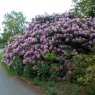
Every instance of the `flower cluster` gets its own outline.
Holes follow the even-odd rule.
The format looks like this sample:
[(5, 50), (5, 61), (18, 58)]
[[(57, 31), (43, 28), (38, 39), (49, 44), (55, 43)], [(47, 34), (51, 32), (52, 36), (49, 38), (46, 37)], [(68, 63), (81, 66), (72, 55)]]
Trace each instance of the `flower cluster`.
[[(25, 32), (20, 35), (17, 35), (11, 38), (9, 44), (5, 47), (4, 51), (5, 53), (4, 58), (4, 62), (6, 63), (10, 63), (10, 61), (14, 60), (16, 55), (19, 55), (23, 61), (23, 64), (27, 64), (30, 63), (35, 65), (38, 59), (39, 60), (44, 61), (44, 55), (48, 53), (53, 53), (57, 55), (56, 60), (64, 64), (64, 57), (68, 56), (68, 50), (70, 50), (72, 55), (76, 55), (79, 53), (87, 53), (93, 51), (94, 51), (95, 37), (95, 18), (85, 18), (79, 19), (81, 18), (77, 18), (71, 13), (65, 13), (60, 15), (58, 14), (42, 16), (35, 17), (29, 25), (29, 26), (25, 31)], [(72, 72), (70, 71), (70, 69), (68, 73)]]

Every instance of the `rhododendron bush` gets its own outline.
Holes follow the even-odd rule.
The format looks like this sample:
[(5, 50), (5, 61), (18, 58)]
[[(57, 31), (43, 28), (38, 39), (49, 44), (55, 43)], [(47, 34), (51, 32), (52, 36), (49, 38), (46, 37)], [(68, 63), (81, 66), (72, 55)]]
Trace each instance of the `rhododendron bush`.
[[(58, 79), (66, 79), (70, 74), (71, 76), (71, 68), (72, 68), (69, 62), (73, 55), (74, 56), (83, 53), (85, 53), (94, 52), (95, 34), (95, 18), (85, 18), (79, 19), (81, 18), (77, 18), (71, 13), (65, 13), (60, 15), (58, 14), (42, 16), (35, 17), (29, 25), (29, 26), (25, 31), (25, 32), (19, 35), (17, 35), (11, 38), (8, 45), (5, 47), (4, 52), (4, 62), (8, 64), (14, 64), (11, 62), (15, 61), (17, 55), (21, 59), (24, 65), (25, 66), (29, 64), (32, 64), (34, 72), (37, 72), (38, 74), (38, 64), (44, 66), (48, 65), (49, 67), (48, 72), (52, 72), (51, 68), (54, 69), (57, 75), (56, 75)], [(50, 76), (51, 76), (50, 73), (45, 73)]]

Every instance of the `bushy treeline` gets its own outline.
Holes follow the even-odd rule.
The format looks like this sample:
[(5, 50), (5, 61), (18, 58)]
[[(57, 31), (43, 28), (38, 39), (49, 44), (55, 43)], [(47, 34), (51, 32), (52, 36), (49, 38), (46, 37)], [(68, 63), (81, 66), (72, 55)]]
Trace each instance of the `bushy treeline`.
[(29, 26), (25, 32), (19, 35), (17, 35), (11, 38), (8, 45), (5, 47), (4, 52), (4, 62), (8, 64), (16, 71), (17, 71), (17, 74), (22, 75), (29, 78), (33, 77), (40, 77), (38, 78), (43, 79), (50, 80), (48, 79), (60, 80), (64, 80), (68, 79), (69, 76), (72, 76), (73, 73), (72, 72), (74, 67), (75, 66), (71, 64), (72, 58), (81, 54), (88, 54), (95, 51), (95, 18), (85, 18), (79, 19), (81, 18), (77, 18), (71, 13), (66, 13), (62, 14), (58, 14), (50, 15), (35, 17), (29, 25)]

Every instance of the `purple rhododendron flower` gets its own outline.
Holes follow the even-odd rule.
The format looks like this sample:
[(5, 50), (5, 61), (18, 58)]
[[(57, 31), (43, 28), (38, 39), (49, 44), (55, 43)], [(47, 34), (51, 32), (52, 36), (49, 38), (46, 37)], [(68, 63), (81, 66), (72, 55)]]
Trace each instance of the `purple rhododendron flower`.
[[(60, 63), (61, 61), (64, 66), (61, 68), (63, 71), (64, 67), (69, 68), (70, 68), (70, 65), (68, 65), (69, 59), (64, 59), (69, 57), (69, 51), (72, 55), (73, 56), (83, 53), (84, 50), (86, 53), (95, 51), (95, 46), (94, 48), (95, 40), (95, 18), (81, 18), (81, 19), (76, 17), (71, 13), (65, 13), (63, 14), (59, 14), (61, 15), (56, 14), (49, 16), (44, 16), (36, 18), (30, 23), (28, 28), (21, 34), (15, 36), (11, 38), (9, 43), (4, 49), (4, 55), (3, 59), (5, 63), (9, 63), (9, 65), (11, 61), (16, 59), (16, 56), (20, 56), (24, 64), (30, 63), (35, 65), (38, 60), (39, 60), (43, 63), (40, 64), (44, 64), (45, 62), (44, 56), (48, 53), (53, 53), (57, 55), (55, 59), (57, 61)], [(61, 78), (60, 77), (57, 79), (61, 80), (64, 79), (64, 80), (71, 74), (71, 70), (67, 68), (67, 72), (65, 77)], [(50, 63), (53, 64), (53, 63), (54, 62)]]

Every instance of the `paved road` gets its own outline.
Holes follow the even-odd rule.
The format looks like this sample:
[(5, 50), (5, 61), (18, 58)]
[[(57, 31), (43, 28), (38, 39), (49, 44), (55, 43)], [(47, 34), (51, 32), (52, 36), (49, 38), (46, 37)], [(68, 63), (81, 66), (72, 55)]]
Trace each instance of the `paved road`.
[(4, 70), (0, 65), (0, 95), (38, 95), (32, 91), (32, 90), (27, 87), (25, 86), (27, 85), (24, 85), (19, 81), (15, 78), (7, 75), (6, 71), (4, 71)]

